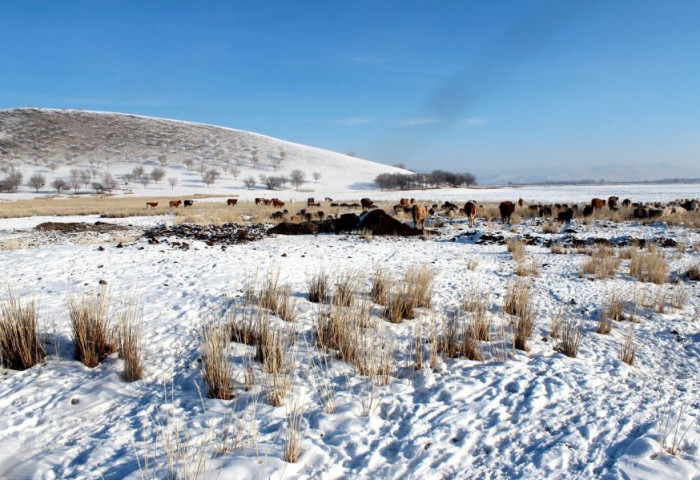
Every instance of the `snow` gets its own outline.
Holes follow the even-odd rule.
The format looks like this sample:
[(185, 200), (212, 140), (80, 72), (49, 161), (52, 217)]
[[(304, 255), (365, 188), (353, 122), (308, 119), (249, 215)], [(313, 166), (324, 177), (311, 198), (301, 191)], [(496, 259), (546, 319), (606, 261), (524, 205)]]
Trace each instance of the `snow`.
[[(697, 282), (651, 286), (630, 278), (626, 259), (612, 280), (591, 280), (577, 276), (583, 255), (555, 255), (543, 247), (527, 246), (527, 254), (536, 259), (541, 275), (532, 278), (536, 323), (529, 352), (510, 351), (508, 361), (498, 362), (484, 343), (484, 362), (444, 358), (436, 368), (409, 369), (415, 323), (429, 331), (431, 319), (452, 311), (473, 288), (490, 293), (490, 315), (496, 324), (502, 321), (501, 306), (506, 285), (514, 276), (514, 263), (505, 246), (474, 244), (465, 220), (457, 218), (428, 240), (374, 237), (370, 242), (358, 235), (279, 236), (221, 249), (194, 240), (188, 251), (140, 239), (119, 249), (107, 240), (38, 242), (36, 247), (0, 252), (0, 268), (6, 283), (24, 298), (36, 298), (50, 355), (43, 364), (23, 372), (2, 370), (0, 385), (0, 478), (25, 479), (86, 478), (165, 478), (168, 466), (161, 435), (179, 423), (190, 461), (207, 460), (202, 478), (643, 478), (699, 478), (700, 392), (700, 297)], [(199, 370), (201, 324), (209, 313), (242, 305), (246, 283), (257, 274), (260, 278), (279, 267), (281, 281), (289, 284), (300, 315), (291, 327), (274, 316), (270, 321), (299, 333), (293, 391), (304, 404), (301, 457), (295, 465), (282, 461), (287, 407), (267, 406), (259, 377), (253, 390), (243, 390), (243, 359), (248, 347), (232, 344), (237, 399), (229, 401), (207, 399)], [(368, 292), (374, 266), (385, 266), (396, 280), (416, 261), (427, 264), (437, 274), (432, 308), (420, 310), (417, 319), (394, 325), (374, 317), (397, 343), (395, 375), (388, 386), (377, 386), (378, 403), (369, 417), (361, 414), (368, 381), (343, 362), (331, 358), (328, 371), (319, 377), (322, 354), (312, 342), (318, 307), (306, 300), (308, 277), (322, 267), (334, 273), (355, 270), (362, 276), (362, 296)], [(116, 308), (133, 297), (142, 301), (146, 364), (145, 378), (130, 384), (120, 378), (123, 362), (114, 355), (92, 370), (74, 360), (65, 295), (96, 291), (100, 279), (106, 280)], [(573, 201), (614, 193), (646, 201), (698, 196), (696, 186), (534, 187), (413, 192), (364, 192), (377, 200), (420, 195), (433, 199), (513, 199)], [(616, 322), (610, 335), (595, 334), (600, 309), (613, 289), (630, 299), (636, 290), (688, 291), (688, 305), (662, 313), (639, 307), (641, 322), (634, 325), (638, 359), (633, 367), (620, 362), (619, 352), (630, 322)], [(671, 238), (690, 246), (700, 244), (700, 232), (682, 226), (595, 223), (575, 226), (577, 238)], [(585, 335), (578, 358), (569, 358), (554, 350), (555, 340), (548, 338), (551, 317), (563, 306), (569, 316), (583, 319)], [(535, 220), (511, 227), (478, 220), (478, 232), (511, 236), (534, 235), (551, 238)], [(667, 454), (661, 444), (662, 425), (680, 417), (680, 432), (687, 430), (678, 455)], [(0, 241), (21, 234), (52, 217), (0, 220)], [(664, 249), (672, 272), (683, 272), (700, 262), (699, 252)], [(335, 388), (337, 412), (325, 414), (317, 392), (325, 380)], [(163, 216), (105, 220), (141, 228), (173, 220)], [(223, 430), (240, 431), (241, 445), (232, 449), (221, 449)], [(58, 221), (98, 221), (96, 216), (62, 218)], [(475, 255), (480, 259), (475, 271), (466, 266)], [(346, 190), (326, 190), (332, 196), (342, 198)], [(148, 474), (144, 473), (143, 457), (151, 456)]]

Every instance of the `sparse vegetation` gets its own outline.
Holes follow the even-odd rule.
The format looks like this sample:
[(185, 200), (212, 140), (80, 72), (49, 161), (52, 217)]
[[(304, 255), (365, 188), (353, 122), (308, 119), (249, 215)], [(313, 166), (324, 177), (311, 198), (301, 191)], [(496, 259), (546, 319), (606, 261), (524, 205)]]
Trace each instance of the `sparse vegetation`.
[(206, 323), (203, 328), (202, 333), (202, 375), (207, 387), (207, 397), (225, 400), (233, 398), (233, 367), (229, 357), (230, 337), (225, 326), (222, 322), (214, 320)]
[(111, 325), (109, 308), (110, 304), (110, 298), (106, 290), (103, 289), (95, 294), (78, 297), (69, 294), (67, 302), (72, 329), (72, 337), (75, 349), (75, 358), (91, 369), (96, 367), (102, 360), (115, 351), (115, 347), (110, 338)]
[(619, 265), (620, 261), (615, 255), (614, 248), (602, 245), (599, 245), (591, 254), (590, 258), (582, 263), (579, 275), (581, 277), (585, 275), (591, 275), (599, 279), (605, 279), (613, 277), (615, 274)]
[(23, 301), (8, 290), (5, 298), (0, 301), (0, 358), (4, 367), (19, 370), (24, 370), (32, 367), (42, 361), (46, 353), (38, 337), (38, 317), (36, 301)]
[(630, 276), (644, 282), (649, 282), (657, 284), (661, 284), (667, 281), (669, 273), (669, 268), (663, 253), (656, 248), (652, 243), (647, 247), (646, 251), (632, 251), (630, 262)]

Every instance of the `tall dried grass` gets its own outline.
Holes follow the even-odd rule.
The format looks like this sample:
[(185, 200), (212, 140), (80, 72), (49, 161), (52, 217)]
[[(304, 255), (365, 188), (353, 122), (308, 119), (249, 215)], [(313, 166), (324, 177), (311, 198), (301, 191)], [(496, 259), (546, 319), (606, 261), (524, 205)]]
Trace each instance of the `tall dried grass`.
[(582, 263), (579, 274), (579, 278), (585, 275), (591, 275), (599, 279), (603, 279), (610, 278), (614, 276), (621, 261), (615, 255), (614, 248), (602, 245), (599, 245), (591, 254), (590, 258)]
[(572, 358), (577, 357), (583, 338), (583, 320), (578, 320), (571, 318), (564, 320), (562, 327), (558, 350), (565, 355)]
[(312, 274), (308, 281), (309, 291), (308, 301), (315, 303), (325, 303), (328, 298), (330, 290), (330, 274), (325, 269), (321, 268)]
[(376, 267), (373, 274), (371, 290), (370, 291), (370, 296), (373, 302), (380, 305), (386, 305), (388, 292), (390, 288), (390, 277), (385, 267)]
[(634, 329), (631, 323), (627, 334), (623, 343), (621, 347), (620, 358), (621, 361), (629, 365), (633, 365), (636, 357), (636, 347), (634, 339)]
[(129, 382), (138, 380), (143, 377), (142, 353), (142, 334), (143, 330), (142, 319), (142, 310), (138, 303), (132, 302), (124, 305), (118, 315), (117, 326), (117, 346), (119, 357), (124, 360), (124, 371), (122, 375), (125, 381)]
[(233, 391), (233, 366), (229, 358), (230, 342), (230, 336), (224, 323), (214, 321), (210, 321), (205, 324), (202, 331), (202, 347), (203, 351), (202, 360), (202, 376), (207, 387), (207, 397), (225, 400), (232, 399), (235, 395)]
[(87, 295), (77, 298), (72, 295), (68, 296), (67, 300), (72, 330), (72, 336), (75, 347), (75, 358), (91, 369), (96, 367), (99, 362), (115, 351), (115, 347), (110, 340), (111, 323), (109, 310), (110, 298), (106, 290), (102, 289), (101, 291), (92, 295)]
[(669, 272), (669, 268), (663, 253), (656, 248), (653, 244), (650, 244), (644, 252), (634, 251), (631, 256), (630, 263), (630, 276), (631, 276), (643, 282), (649, 282), (657, 284), (665, 283), (668, 279)]
[(525, 253), (525, 244), (522, 240), (515, 238), (510, 238), (506, 241), (507, 249), (512, 255), (514, 260), (520, 261), (524, 259)]
[(35, 301), (23, 302), (12, 293), (8, 291), (6, 298), (0, 300), (0, 356), (3, 366), (10, 369), (23, 370), (30, 368), (42, 361), (46, 354), (38, 336), (38, 322), (37, 305)]

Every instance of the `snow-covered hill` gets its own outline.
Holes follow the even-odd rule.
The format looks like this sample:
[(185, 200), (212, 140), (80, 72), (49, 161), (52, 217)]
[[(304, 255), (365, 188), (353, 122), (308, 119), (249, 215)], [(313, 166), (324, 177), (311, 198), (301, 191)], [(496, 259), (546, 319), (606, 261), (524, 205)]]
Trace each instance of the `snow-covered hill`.
[[(288, 176), (292, 170), (301, 170), (306, 178), (301, 190), (348, 192), (372, 188), (374, 178), (381, 173), (394, 172), (409, 173), (404, 170), (338, 153), (293, 143), (254, 133), (209, 125), (115, 113), (25, 108), (0, 110), (0, 167), (6, 171), (13, 167), (23, 173), (23, 184), (18, 191), (27, 197), (35, 191), (26, 185), (31, 174), (39, 173), (48, 179), (39, 193), (56, 193), (50, 186), (54, 178), (69, 181), (71, 169), (92, 170), (95, 182), (107, 171), (113, 174), (120, 188), (126, 187), (136, 194), (161, 195), (171, 191), (167, 178), (176, 178), (180, 193), (232, 194), (246, 189), (244, 179), (254, 177), (258, 182), (257, 189), (265, 188), (259, 176)], [(152, 182), (147, 185), (132, 181), (130, 185), (125, 185), (123, 176), (141, 165), (147, 175), (155, 168), (165, 168), (165, 175), (159, 183)], [(203, 173), (212, 168), (217, 169), (222, 174), (209, 188), (202, 180)], [(289, 182), (282, 190), (294, 191), (295, 187)], [(91, 191), (91, 183), (78, 190)]]

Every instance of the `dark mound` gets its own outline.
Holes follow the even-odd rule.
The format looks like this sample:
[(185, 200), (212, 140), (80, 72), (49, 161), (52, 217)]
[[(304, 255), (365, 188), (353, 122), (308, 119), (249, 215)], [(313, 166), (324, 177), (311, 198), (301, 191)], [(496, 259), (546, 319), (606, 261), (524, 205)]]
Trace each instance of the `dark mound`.
[(361, 216), (358, 228), (368, 230), (374, 235), (387, 235), (410, 236), (419, 236), (423, 234), (422, 230), (415, 229), (393, 218), (380, 209), (375, 209)]
[(268, 230), (267, 234), (296, 235), (317, 234), (320, 230), (319, 225), (313, 222), (305, 222), (299, 223), (283, 222)]
[(115, 231), (120, 231), (129, 229), (125, 226), (98, 221), (93, 224), (78, 222), (48, 222), (42, 223), (36, 226), (35, 229), (41, 231), (55, 231), (65, 233), (94, 232), (105, 233)]

